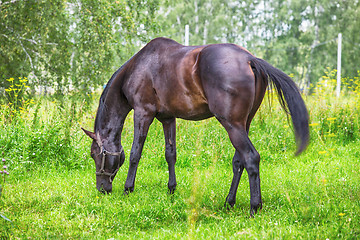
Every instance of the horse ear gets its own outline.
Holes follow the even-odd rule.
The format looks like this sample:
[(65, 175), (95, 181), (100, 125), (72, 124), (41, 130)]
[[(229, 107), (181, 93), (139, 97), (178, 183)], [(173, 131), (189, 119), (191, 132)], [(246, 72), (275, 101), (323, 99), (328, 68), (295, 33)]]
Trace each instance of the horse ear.
[(94, 140), (97, 141), (96, 134), (94, 133), (84, 129), (85, 128), (81, 128), (87, 136), (88, 136)]

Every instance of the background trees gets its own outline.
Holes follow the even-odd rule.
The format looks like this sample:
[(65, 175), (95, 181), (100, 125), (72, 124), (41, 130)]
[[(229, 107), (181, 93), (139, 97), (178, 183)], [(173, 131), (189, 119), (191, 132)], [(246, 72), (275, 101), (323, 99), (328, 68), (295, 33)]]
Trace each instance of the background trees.
[(77, 0), (51, 0), (47, 1), (27, 0), (21, 1), (9, 0), (0, 2), (0, 74), (1, 78), (0, 87), (6, 88), (6, 79), (13, 77), (29, 77), (29, 83), (41, 91), (47, 91), (50, 87), (61, 94), (73, 89), (87, 92), (94, 88), (104, 84), (118, 67), (152, 38), (160, 36), (169, 37), (184, 43), (184, 28), (187, 23), (190, 27), (190, 45), (196, 45), (208, 43), (230, 42), (242, 45), (258, 56), (265, 59), (277, 67), (294, 76), (295, 80), (303, 87), (316, 83), (323, 74), (326, 67), (336, 68), (336, 39), (339, 32), (343, 33), (343, 76), (354, 77), (359, 69), (360, 55), (360, 7), (359, 0), (246, 0), (242, 1), (208, 0), (189, 0), (179, 1), (157, 0), (120, 0), (116, 1), (106, 0), (95, 1)]
[(343, 76), (355, 76), (359, 70), (360, 54), (360, 39), (359, 35), (360, 29), (360, 5), (358, 0), (347, 1), (343, 0), (336, 1), (332, 0), (249, 0), (245, 1), (203, 0), (191, 0), (174, 3), (167, 8), (168, 13), (165, 17), (168, 31), (163, 29), (163, 33), (183, 42), (184, 24), (190, 24), (190, 44), (196, 44), (226, 42), (232, 42), (244, 46), (257, 55), (265, 59), (277, 67), (294, 76), (295, 80), (303, 87), (307, 86), (309, 82), (315, 84), (323, 74), (326, 67), (336, 68), (337, 50), (337, 36), (340, 31), (343, 35)]
[(110, 74), (119, 66), (122, 61), (132, 55), (137, 49), (137, 42), (145, 42), (149, 40), (148, 33), (157, 29), (156, 24), (153, 20), (158, 6), (158, 1), (137, 1), (133, 0), (121, 1), (102, 0), (98, 1), (74, 0), (53, 0), (47, 1), (29, 0), (19, 1), (0, 1), (0, 40), (1, 44), (0, 61), (0, 75), (3, 80), (0, 86), (6, 87), (6, 78), (28, 76), (31, 84), (37, 87), (41, 91), (46, 91), (50, 87), (60, 93), (64, 93), (71, 89), (75, 89), (88, 91), (93, 87), (103, 84)]

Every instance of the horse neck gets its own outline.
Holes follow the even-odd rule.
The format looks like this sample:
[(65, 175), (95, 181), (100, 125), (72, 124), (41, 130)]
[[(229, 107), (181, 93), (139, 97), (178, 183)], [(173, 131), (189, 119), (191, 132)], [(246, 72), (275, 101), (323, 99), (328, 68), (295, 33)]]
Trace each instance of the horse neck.
[(98, 111), (96, 116), (95, 125), (95, 132), (98, 132), (102, 140), (107, 142), (112, 148), (120, 147), (121, 143), (121, 135), (124, 124), (125, 119), (131, 108), (121, 92), (121, 88), (124, 77), (126, 71), (126, 67), (131, 59), (130, 59), (113, 74), (106, 87), (100, 99)]
[(98, 111), (96, 118), (95, 131), (100, 137), (105, 147), (110, 148), (106, 150), (113, 151), (117, 151), (121, 144), (121, 135), (124, 124), (125, 119), (128, 111), (124, 110), (121, 106), (121, 102), (118, 101), (117, 97), (107, 97), (102, 104), (100, 103)]

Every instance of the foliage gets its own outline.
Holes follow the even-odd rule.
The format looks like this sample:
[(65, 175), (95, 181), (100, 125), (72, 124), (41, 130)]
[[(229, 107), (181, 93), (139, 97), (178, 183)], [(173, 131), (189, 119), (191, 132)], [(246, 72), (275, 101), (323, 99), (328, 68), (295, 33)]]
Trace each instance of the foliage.
[[(82, 136), (75, 137), (71, 133), (77, 128), (79, 128), (79, 117), (83, 112), (84, 103), (80, 104), (70, 101), (66, 104), (62, 104), (58, 101), (46, 101), (43, 99), (36, 99), (37, 104), (28, 113), (17, 117), (17, 124), (9, 123), (4, 119), (4, 125), (1, 131), (0, 144), (3, 152), (8, 152), (12, 163), (20, 163), (19, 167), (24, 171), (31, 170), (40, 166), (57, 167), (61, 166), (68, 169), (81, 168), (88, 164), (79, 150), (79, 146), (75, 143), (79, 142)], [(78, 157), (78, 161), (72, 161), (72, 157)]]
[(23, 114), (27, 112), (30, 105), (34, 103), (33, 100), (28, 98), (28, 93), (27, 91), (29, 87), (27, 84), (28, 80), (25, 76), (24, 78), (19, 77), (18, 79), (10, 78), (6, 80), (6, 81), (10, 83), (9, 87), (5, 89), (5, 93), (6, 95), (7, 101), (3, 106), (4, 109), (3, 114), (6, 118), (9, 122), (10, 121), (19, 114)]
[[(190, 25), (190, 45), (196, 45), (227, 42), (236, 42), (244, 40), (244, 36), (237, 34), (246, 30), (246, 24), (251, 22), (252, 18), (250, 12), (254, 10), (255, 6), (254, 4), (238, 4), (233, 1), (223, 1), (225, 0), (213, 1), (205, 0), (203, 1), (194, 0), (190, 1), (173, 1), (168, 3), (166, 14), (161, 18), (159, 16), (159, 22), (161, 22), (163, 27), (162, 31), (163, 35), (170, 37), (184, 44), (184, 32), (185, 25)], [(211, 18), (208, 16), (214, 16)]]
[(352, 78), (347, 77), (343, 78), (342, 79), (341, 81), (344, 87), (346, 92), (350, 92), (348, 91), (355, 93), (359, 98), (360, 90), (360, 71), (357, 71), (357, 76), (356, 76)]
[(318, 137), (324, 142), (328, 141), (332, 138), (338, 139), (339, 142), (346, 143), (354, 141), (360, 137), (360, 128), (359, 117), (360, 111), (359, 107), (360, 101), (359, 93), (360, 88), (358, 87), (359, 81), (358, 75), (353, 78), (343, 78), (342, 82), (344, 86), (341, 94), (346, 97), (339, 99), (334, 98), (336, 86), (336, 70), (327, 69), (321, 79), (314, 88), (314, 94), (317, 98), (317, 103), (313, 109), (313, 111), (319, 117), (315, 120), (314, 118), (311, 125), (317, 133)]
[[(66, 2), (62, 0), (42, 1), (28, 0), (30, 1), (2, 1), (0, 5), (0, 40), (2, 44), (2, 57), (0, 61), (0, 66), (1, 78), (4, 79), (14, 76), (21, 76), (25, 73), (32, 73), (26, 77), (31, 77), (32, 84), (40, 85), (45, 87), (59, 80), (67, 77), (67, 72), (69, 68), (69, 61), (65, 61), (71, 55), (70, 48), (71, 43), (69, 42), (67, 30), (69, 29), (70, 23), (66, 18)], [(3, 86), (8, 88), (8, 85)]]
[[(35, 91), (46, 92), (53, 90), (62, 93), (75, 89), (89, 94), (91, 88), (101, 85), (108, 79), (110, 74), (134, 53), (134, 49), (143, 41), (148, 41), (151, 37), (151, 33), (157, 29), (157, 25), (153, 21), (154, 16), (157, 9), (159, 0), (149, 1), (122, 0), (118, 1), (103, 0), (99, 1), (71, 0), (62, 0), (40, 1), (35, 0), (19, 1), (9, 1), (0, 2), (0, 40), (2, 44), (0, 63), (0, 78), (7, 79), (13, 76), (21, 76), (25, 73), (29, 73), (29, 84), (36, 87)], [(9, 83), (1, 82), (0, 87), (8, 88)]]

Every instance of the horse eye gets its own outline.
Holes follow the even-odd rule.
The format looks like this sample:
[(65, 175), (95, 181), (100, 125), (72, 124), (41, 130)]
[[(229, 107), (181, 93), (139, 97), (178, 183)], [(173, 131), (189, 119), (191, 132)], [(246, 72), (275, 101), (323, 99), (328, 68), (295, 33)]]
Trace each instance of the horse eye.
[(93, 153), (91, 153), (91, 157), (94, 158), (95, 154)]

